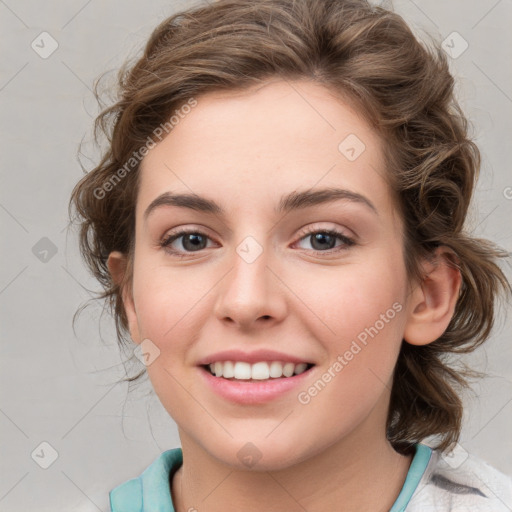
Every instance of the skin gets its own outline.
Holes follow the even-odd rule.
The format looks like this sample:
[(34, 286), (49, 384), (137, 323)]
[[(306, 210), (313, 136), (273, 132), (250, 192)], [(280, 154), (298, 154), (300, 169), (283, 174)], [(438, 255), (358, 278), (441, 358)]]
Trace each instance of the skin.
[[(133, 342), (149, 339), (161, 352), (147, 369), (156, 394), (178, 426), (185, 461), (170, 483), (175, 510), (184, 512), (193, 507), (200, 511), (298, 511), (331, 512), (343, 506), (343, 511), (389, 511), (403, 485), (412, 457), (398, 454), (386, 439), (385, 428), (392, 376), (402, 340), (418, 345), (432, 342), (443, 333), (452, 317), (460, 285), (460, 273), (447, 265), (448, 249), (438, 248), (436, 264), (424, 262), (425, 278), (420, 284), (408, 280), (403, 259), (402, 224), (384, 176), (383, 141), (349, 105), (315, 82), (275, 80), (243, 92), (214, 92), (198, 97), (198, 105), (142, 160), (140, 187), (136, 208), (136, 231), (132, 286), (124, 289), (123, 296)], [(198, 359), (221, 350), (235, 348), (247, 351), (269, 348), (300, 356), (317, 364), (304, 386), (266, 404), (238, 405), (219, 397), (199, 379)], [(362, 203), (340, 200), (278, 215), (272, 212), (282, 196), (297, 189), (338, 187), (362, 194), (375, 206), (377, 214)], [(319, 379), (365, 328), (372, 325), (396, 303), (403, 307), (308, 404), (301, 404), (296, 397)], [(227, 212), (226, 218), (173, 206), (160, 206), (144, 221), (143, 212), (158, 195), (167, 192), (194, 193), (217, 201)], [(180, 228), (196, 228), (209, 238), (197, 253), (183, 236), (171, 244), (186, 257), (179, 259), (159, 244), (166, 235)], [(303, 229), (314, 228), (314, 233), (333, 228), (356, 242), (347, 246), (339, 239), (323, 250)], [(354, 133), (367, 147), (355, 161), (349, 161), (338, 149), (339, 142)], [(248, 235), (260, 244), (263, 253), (249, 264), (235, 250)], [(113, 251), (108, 262), (113, 278), (120, 282), (126, 269), (126, 255)], [(263, 456), (253, 467), (245, 466), (236, 455), (250, 441)]]

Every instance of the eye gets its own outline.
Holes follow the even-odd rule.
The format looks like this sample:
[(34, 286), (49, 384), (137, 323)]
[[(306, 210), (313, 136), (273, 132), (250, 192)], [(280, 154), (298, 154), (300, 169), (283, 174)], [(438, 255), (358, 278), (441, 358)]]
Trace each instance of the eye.
[[(341, 232), (333, 229), (325, 229), (309, 228), (306, 232), (305, 236), (302, 236), (299, 242), (303, 240), (310, 242), (313, 247), (313, 252), (318, 253), (328, 253), (337, 252), (341, 250), (345, 250), (350, 246), (355, 245), (355, 241)], [(341, 245), (335, 246), (337, 240), (341, 241)]]
[[(177, 232), (171, 233), (160, 242), (160, 246), (175, 257), (182, 258), (195, 252), (199, 252), (207, 247), (207, 242), (211, 238), (203, 232), (196, 229), (184, 229)], [(320, 229), (310, 228), (300, 237), (299, 242), (309, 240), (313, 247), (312, 251), (317, 254), (339, 252), (337, 251), (346, 250), (349, 246), (355, 245), (355, 241), (341, 232), (333, 229)], [(337, 246), (336, 245), (337, 239), (342, 243)]]
[[(200, 251), (206, 247), (206, 243), (209, 238), (206, 234), (196, 229), (191, 229), (189, 230), (182, 230), (176, 233), (172, 233), (163, 239), (160, 245), (169, 252), (178, 257), (184, 257), (187, 252), (196, 252)], [(179, 241), (177, 245), (182, 247), (180, 248), (172, 247), (175, 241)], [(182, 254), (184, 250), (185, 254)]]

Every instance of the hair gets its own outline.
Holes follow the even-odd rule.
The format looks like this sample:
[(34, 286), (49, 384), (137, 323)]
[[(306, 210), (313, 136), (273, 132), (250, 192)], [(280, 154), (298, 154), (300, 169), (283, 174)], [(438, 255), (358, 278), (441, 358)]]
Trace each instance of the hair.
[[(434, 435), (440, 450), (450, 449), (460, 437), (462, 417), (462, 390), (468, 387), (469, 368), (457, 371), (447, 356), (471, 352), (490, 336), (496, 314), (496, 303), (501, 291), (508, 295), (512, 289), (498, 262), (509, 254), (490, 241), (470, 236), (464, 225), (480, 166), (480, 152), (468, 135), (468, 123), (455, 98), (453, 78), (444, 52), (436, 43), (429, 46), (415, 37), (406, 22), (398, 14), (363, 0), (221, 0), (206, 6), (196, 6), (167, 18), (152, 32), (141, 56), (134, 62), (125, 61), (118, 74), (116, 103), (104, 108), (95, 120), (94, 135), (105, 134), (109, 142), (98, 165), (85, 175), (73, 190), (69, 206), (79, 219), (79, 248), (86, 263), (105, 291), (98, 295), (114, 315), (119, 346), (131, 343), (122, 298), (123, 291), (131, 287), (139, 161), (132, 158), (174, 111), (199, 95), (218, 90), (241, 90), (276, 79), (313, 81), (346, 99), (383, 139), (387, 174), (404, 225), (403, 254), (408, 277), (423, 278), (420, 261), (431, 256), (438, 245), (448, 247), (455, 255), (451, 264), (459, 268), (463, 281), (453, 317), (443, 335), (426, 346), (413, 346), (403, 340), (394, 373), (386, 428), (389, 441), (398, 452), (407, 453), (413, 444)], [(128, 255), (128, 265), (123, 282), (115, 284), (107, 268), (107, 257), (114, 250)], [(125, 380), (138, 379), (146, 370)]]

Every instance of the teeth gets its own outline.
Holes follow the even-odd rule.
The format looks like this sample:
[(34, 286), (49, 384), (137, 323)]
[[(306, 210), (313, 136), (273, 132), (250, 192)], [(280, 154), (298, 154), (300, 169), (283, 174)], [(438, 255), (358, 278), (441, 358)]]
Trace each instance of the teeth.
[[(234, 373), (234, 366), (233, 362), (229, 361), (225, 362), (226, 363), (219, 362), (215, 364), (219, 364), (220, 368), (219, 372), (223, 377), (228, 378), (233, 378), (235, 374)], [(216, 370), (215, 374), (219, 373)]]
[(295, 365), (292, 363), (286, 363), (283, 367), (283, 374), (285, 377), (289, 377), (293, 375), (294, 373)]
[(245, 362), (240, 362), (226, 361), (224, 362), (218, 361), (209, 365), (210, 371), (213, 375), (227, 379), (246, 380), (267, 380), (271, 378), (291, 377), (293, 375), (298, 375), (306, 371), (308, 364), (304, 363), (295, 364), (291, 362), (283, 363), (279, 361), (273, 361), (269, 363), (265, 362), (259, 362), (252, 364)]
[(270, 377), (274, 378), (278, 378), (282, 376), (283, 374), (283, 366), (280, 362), (276, 361), (270, 363)]
[[(234, 366), (234, 378), (237, 379), (250, 379), (252, 378), (251, 365), (247, 363), (240, 362), (236, 362)], [(220, 375), (223, 376), (223, 373)]]
[(264, 380), (269, 379), (270, 376), (268, 363), (264, 362), (259, 362), (251, 366), (247, 365), (250, 367), (249, 373), (250, 371), (250, 378), (257, 380)]

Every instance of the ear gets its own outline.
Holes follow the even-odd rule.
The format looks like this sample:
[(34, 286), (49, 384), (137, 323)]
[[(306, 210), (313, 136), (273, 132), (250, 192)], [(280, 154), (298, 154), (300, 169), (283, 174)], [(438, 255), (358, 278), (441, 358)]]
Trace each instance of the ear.
[(416, 284), (408, 302), (408, 315), (404, 333), (404, 340), (413, 345), (425, 345), (438, 339), (446, 330), (453, 316), (458, 298), (462, 280), (460, 272), (456, 266), (457, 258), (454, 252), (447, 247), (441, 246), (436, 249), (432, 261), (424, 261), (422, 265), (424, 272), (424, 276), (421, 282)]
[(118, 251), (114, 251), (109, 254), (107, 262), (107, 266), (114, 282), (119, 286), (121, 290), (124, 309), (127, 317), (129, 330), (133, 341), (137, 344), (141, 342), (139, 329), (135, 307), (133, 297), (131, 284), (126, 282), (126, 275), (128, 267), (128, 259), (127, 255)]

